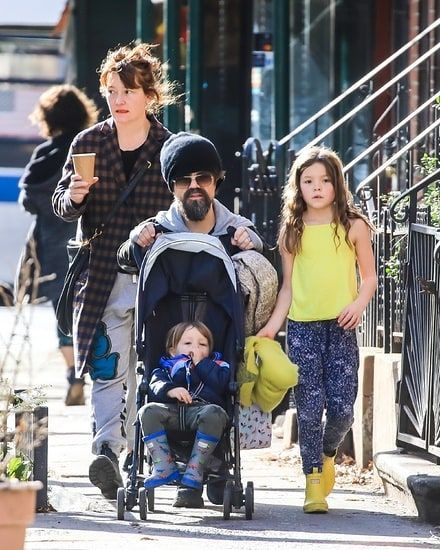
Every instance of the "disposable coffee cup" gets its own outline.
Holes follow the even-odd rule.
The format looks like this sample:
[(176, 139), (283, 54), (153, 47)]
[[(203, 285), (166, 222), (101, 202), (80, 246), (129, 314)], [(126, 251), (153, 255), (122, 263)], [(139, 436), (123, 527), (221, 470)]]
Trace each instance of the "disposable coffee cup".
[(84, 153), (82, 154), (73, 154), (72, 156), (75, 173), (81, 176), (83, 180), (89, 183), (93, 183), (95, 161), (96, 153)]

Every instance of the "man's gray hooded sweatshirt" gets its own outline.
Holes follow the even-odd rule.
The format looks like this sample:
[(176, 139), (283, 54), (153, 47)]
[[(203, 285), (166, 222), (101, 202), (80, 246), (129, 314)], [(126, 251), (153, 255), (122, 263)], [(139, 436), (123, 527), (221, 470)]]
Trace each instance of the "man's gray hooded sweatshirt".
[[(118, 252), (118, 264), (124, 271), (133, 272), (136, 264), (133, 247), (134, 241), (138, 236), (141, 227), (147, 223), (152, 222), (160, 226), (157, 231), (179, 233), (190, 232), (185, 223), (176, 201), (174, 201), (168, 210), (159, 212), (154, 218), (145, 221), (132, 231), (130, 235), (130, 239), (123, 243)], [(213, 204), (215, 216), (215, 225), (209, 233), (211, 235), (219, 238), (223, 245), (227, 253), (231, 256), (241, 251), (238, 247), (232, 245), (231, 240), (232, 228), (247, 227), (249, 235), (256, 251), (263, 253), (264, 246), (262, 240), (257, 234), (250, 220), (240, 215), (233, 213), (215, 198)]]

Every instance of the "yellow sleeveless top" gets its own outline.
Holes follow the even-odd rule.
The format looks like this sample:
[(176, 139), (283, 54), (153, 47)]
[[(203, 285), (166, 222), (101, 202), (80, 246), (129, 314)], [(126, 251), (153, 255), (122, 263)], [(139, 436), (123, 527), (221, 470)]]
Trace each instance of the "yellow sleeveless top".
[(350, 248), (345, 241), (345, 230), (342, 226), (338, 226), (338, 235), (340, 240), (334, 238), (334, 224), (305, 226), (301, 242), (301, 250), (294, 258), (292, 274), (292, 301), (287, 318), (296, 321), (316, 321), (333, 319), (337, 318), (341, 311), (357, 297), (356, 257), (354, 248)]

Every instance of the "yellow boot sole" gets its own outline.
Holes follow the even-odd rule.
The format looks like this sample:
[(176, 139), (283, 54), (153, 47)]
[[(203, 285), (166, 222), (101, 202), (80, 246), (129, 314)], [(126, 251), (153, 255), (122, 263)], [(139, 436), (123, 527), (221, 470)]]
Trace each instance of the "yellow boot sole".
[(326, 501), (324, 500), (325, 501), (317, 502), (313, 502), (306, 504), (304, 504), (303, 509), (304, 513), (327, 513), (328, 511), (328, 505)]

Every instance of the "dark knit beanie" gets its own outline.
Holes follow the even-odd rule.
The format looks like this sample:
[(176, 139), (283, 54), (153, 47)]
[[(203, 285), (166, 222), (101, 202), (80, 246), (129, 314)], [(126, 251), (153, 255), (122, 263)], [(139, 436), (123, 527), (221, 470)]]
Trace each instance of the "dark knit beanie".
[[(186, 132), (179, 132), (168, 139), (163, 146), (160, 155), (160, 159), (162, 175), (168, 186), (171, 192), (173, 192), (173, 185), (172, 180), (196, 172), (200, 172), (204, 171), (218, 174), (222, 174), (222, 165), (220, 157), (213, 143), (209, 140), (199, 135)], [(220, 179), (217, 184), (222, 180)]]

